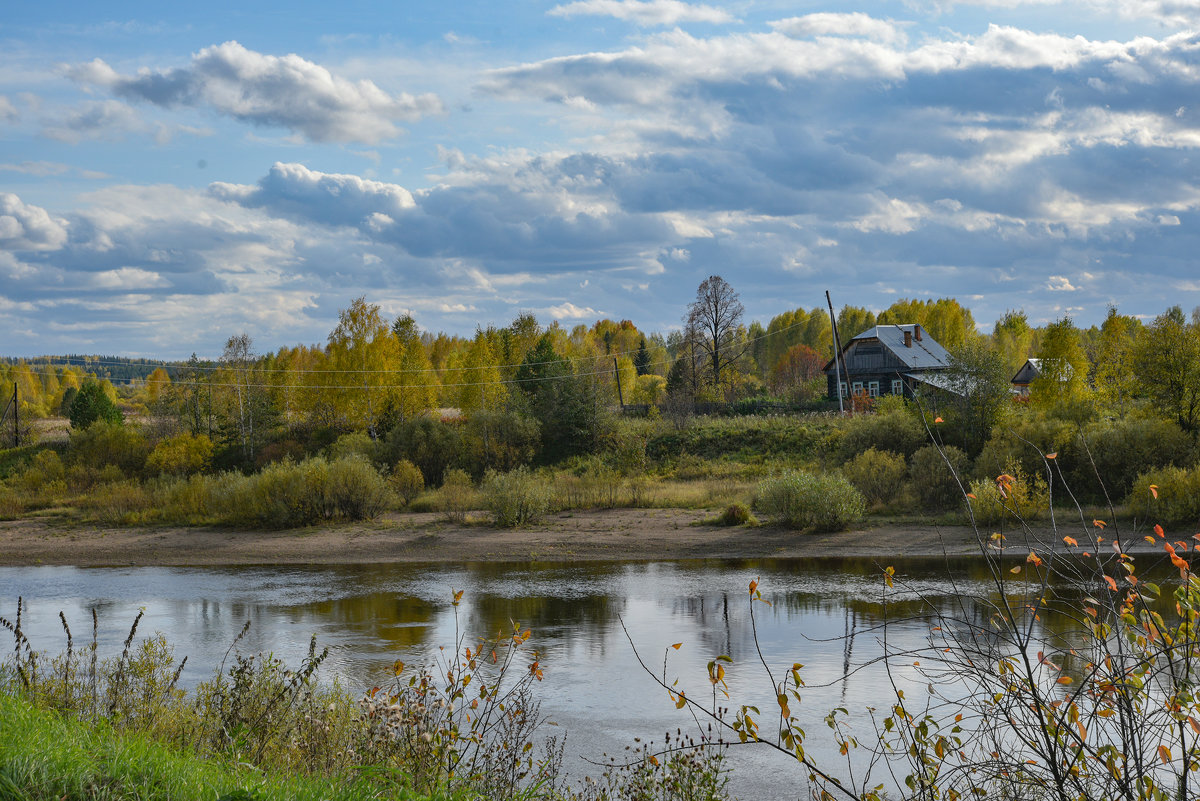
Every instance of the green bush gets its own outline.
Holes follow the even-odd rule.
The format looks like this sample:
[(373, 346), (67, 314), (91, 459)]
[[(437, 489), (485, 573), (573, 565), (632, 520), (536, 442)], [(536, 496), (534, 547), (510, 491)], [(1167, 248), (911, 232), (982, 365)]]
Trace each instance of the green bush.
[(1077, 495), (1093, 501), (1102, 501), (1106, 492), (1114, 501), (1127, 495), (1139, 475), (1148, 471), (1169, 466), (1186, 467), (1196, 462), (1195, 442), (1175, 422), (1153, 419), (1126, 419), (1089, 425), (1080, 436), (1058, 454), (1059, 466), (1064, 469), (1072, 491)]
[(969, 460), (965, 452), (953, 446), (948, 446), (943, 449), (930, 445), (917, 450), (913, 455), (909, 467), (909, 484), (919, 505), (926, 510), (941, 511), (958, 507), (964, 499)]
[[(1137, 478), (1128, 497), (1129, 512), (1144, 523), (1160, 523), (1166, 525), (1183, 525), (1194, 526), (1200, 524), (1200, 466), (1189, 468), (1168, 467), (1150, 471)], [(1157, 498), (1151, 490), (1151, 485), (1156, 488)]]
[(1011, 464), (1018, 463), (1026, 475), (1044, 474), (1046, 469), (1041, 453), (1059, 453), (1065, 467), (1077, 461), (1073, 451), (1078, 429), (1070, 422), (1040, 414), (1038, 410), (1032, 409), (1009, 426), (996, 428), (976, 459), (974, 473), (976, 477), (993, 479), (1005, 471)]
[(476, 506), (477, 496), (470, 477), (466, 472), (460, 469), (452, 469), (445, 472), (442, 486), (438, 489), (437, 500), (437, 507), (449, 521), (462, 524), (466, 521), (467, 512)]
[(406, 507), (421, 494), (425, 486), (424, 478), (419, 468), (409, 461), (402, 459), (394, 465), (388, 479), (388, 485)]
[(508, 473), (491, 472), (486, 476), (483, 487), (486, 506), (491, 513), (495, 524), (502, 527), (514, 527), (531, 524), (541, 519), (549, 509), (550, 492), (546, 481), (526, 467), (520, 467)]
[(1027, 476), (1016, 462), (995, 479), (978, 479), (970, 483), (971, 493), (974, 497), (967, 499), (977, 522), (986, 525), (996, 524), (1006, 520), (1018, 522), (1036, 519), (1049, 509), (1049, 496), (1047, 482), (1039, 475)]
[(324, 498), (327, 517), (349, 520), (367, 520), (374, 519), (392, 504), (393, 498), (385, 479), (364, 459), (354, 457), (334, 460), (328, 463), (325, 475)]
[(380, 441), (371, 438), (365, 431), (355, 431), (341, 436), (327, 448), (327, 456), (332, 462), (341, 459), (357, 457), (374, 464), (379, 464), (383, 445)]
[(68, 413), (72, 429), (79, 431), (85, 429), (98, 422), (119, 426), (124, 420), (124, 415), (105, 391), (105, 386), (96, 380), (89, 378), (83, 384), (70, 402)]
[(508, 471), (531, 462), (539, 451), (541, 439), (540, 427), (537, 421), (513, 411), (500, 411), (478, 410), (469, 417), (462, 431), (461, 466), (474, 476), (482, 476), (489, 470)]
[(146, 460), (146, 468), (150, 473), (177, 476), (191, 475), (205, 471), (210, 465), (214, 450), (211, 440), (204, 434), (194, 435), (189, 432), (161, 440), (154, 448)]
[(150, 449), (145, 437), (137, 429), (116, 423), (98, 421), (84, 429), (71, 432), (69, 456), (73, 462), (91, 467), (99, 468), (109, 465), (115, 466), (128, 475), (139, 473), (144, 468)]
[(927, 431), (915, 412), (905, 406), (892, 403), (880, 404), (880, 410), (874, 413), (850, 416), (842, 421), (840, 435), (837, 440), (838, 452), (842, 460), (849, 460), (871, 448), (900, 454), (906, 457), (910, 456), (927, 441)]
[(834, 531), (841, 530), (862, 519), (865, 512), (865, 502), (861, 493), (842, 476), (835, 474), (816, 474), (804, 471), (793, 471), (765, 480), (759, 484), (754, 507), (776, 524), (797, 529), (812, 529), (818, 531)]
[(843, 466), (842, 471), (851, 484), (862, 493), (868, 504), (886, 504), (891, 502), (903, 484), (908, 469), (903, 455), (885, 451), (879, 451), (872, 447), (852, 459)]
[(407, 459), (419, 468), (427, 483), (434, 486), (441, 484), (446, 471), (454, 462), (461, 450), (462, 433), (458, 424), (447, 423), (427, 417), (420, 417), (401, 421), (387, 435), (381, 452), (385, 463), (394, 463), (402, 459)]

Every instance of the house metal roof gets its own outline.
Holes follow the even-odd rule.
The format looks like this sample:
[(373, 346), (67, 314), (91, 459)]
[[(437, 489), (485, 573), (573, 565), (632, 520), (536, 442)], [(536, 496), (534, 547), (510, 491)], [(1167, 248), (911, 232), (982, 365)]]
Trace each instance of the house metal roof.
[[(946, 349), (933, 339), (926, 330), (922, 330), (920, 341), (915, 335), (916, 324), (896, 325), (878, 325), (853, 337), (851, 341), (876, 338), (910, 369), (920, 370), (946, 368), (950, 366), (950, 357)], [(911, 347), (905, 347), (905, 331), (912, 335)]]

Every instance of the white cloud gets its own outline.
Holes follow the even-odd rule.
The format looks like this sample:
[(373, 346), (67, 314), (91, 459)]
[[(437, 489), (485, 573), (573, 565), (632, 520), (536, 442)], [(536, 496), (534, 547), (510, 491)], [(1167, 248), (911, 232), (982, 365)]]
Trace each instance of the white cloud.
[(841, 36), (857, 36), (885, 43), (903, 43), (906, 39), (905, 34), (892, 22), (878, 19), (861, 12), (842, 13), (822, 12), (770, 22), (770, 26), (776, 31), (792, 37)]
[(143, 133), (151, 128), (133, 108), (124, 103), (114, 100), (88, 101), (55, 117), (45, 120), (42, 134), (48, 138), (75, 145), (84, 140), (119, 140), (132, 133)]
[(169, 282), (157, 273), (139, 268), (123, 267), (118, 269), (104, 271), (94, 274), (89, 282), (91, 286), (97, 289), (123, 291), (141, 290), (169, 286)]
[(67, 234), (65, 221), (51, 217), (45, 209), (23, 203), (17, 195), (6, 193), (0, 193), (0, 248), (17, 251), (32, 250), (52, 250), (60, 247), (66, 242)]
[(686, 3), (679, 0), (577, 0), (566, 4), (553, 7), (547, 13), (552, 16), (568, 17), (582, 15), (609, 16), (643, 26), (663, 26), (686, 22), (725, 23), (733, 20), (732, 15), (722, 9), (707, 5)]
[(261, 54), (233, 41), (205, 48), (194, 55), (189, 66), (160, 72), (142, 68), (136, 75), (121, 75), (101, 59), (67, 68), (66, 75), (83, 84), (102, 87), (120, 96), (167, 107), (207, 107), (238, 120), (260, 126), (281, 127), (297, 132), (314, 141), (362, 142), (371, 143), (396, 137), (401, 132), (395, 123), (399, 120), (411, 120), (443, 110), (440, 100), (434, 95), (388, 94), (370, 80), (350, 81), (336, 76), (323, 67), (294, 54), (276, 56)]
[(1071, 284), (1067, 277), (1063, 276), (1053, 275), (1048, 278), (1046, 285), (1046, 289), (1050, 291), (1077, 291), (1077, 288)]
[(546, 313), (556, 320), (597, 319), (605, 315), (590, 307), (580, 307), (570, 302), (566, 302), (561, 304), (544, 309)]
[(4, 95), (0, 95), (0, 122), (12, 124), (19, 120), (20, 115), (15, 105)]

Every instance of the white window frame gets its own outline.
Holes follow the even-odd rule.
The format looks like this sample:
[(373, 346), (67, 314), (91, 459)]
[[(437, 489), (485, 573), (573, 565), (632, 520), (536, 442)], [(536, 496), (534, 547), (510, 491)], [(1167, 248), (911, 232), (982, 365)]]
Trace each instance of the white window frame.
[(869, 397), (875, 398), (879, 397), (880, 391), (880, 381), (872, 381), (868, 383), (867, 391)]
[(903, 381), (899, 379), (894, 379), (891, 383), (891, 391), (893, 395), (903, 395)]
[(839, 390), (839, 397), (849, 397), (849, 395), (846, 382), (838, 382)]
[(857, 395), (863, 391), (864, 387), (863, 382), (857, 381), (852, 383), (852, 394)]

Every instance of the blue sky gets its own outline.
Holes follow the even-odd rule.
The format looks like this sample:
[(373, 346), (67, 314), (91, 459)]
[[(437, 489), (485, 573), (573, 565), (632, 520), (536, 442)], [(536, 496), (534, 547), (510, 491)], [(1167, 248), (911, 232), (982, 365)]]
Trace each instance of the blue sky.
[(470, 334), (478, 324), (505, 324), (524, 310), (569, 326), (611, 316), (662, 332), (676, 326), (703, 278), (719, 273), (740, 292), (750, 320), (823, 303), (826, 288), (837, 302), (883, 309), (900, 297), (958, 297), (985, 328), (1008, 308), (1023, 308), (1036, 323), (1070, 314), (1084, 326), (1101, 320), (1109, 303), (1137, 316), (1200, 304), (1196, 225), (1200, 203), (1200, 0), (919, 0), (865, 3), (585, 0), (472, 3), (440, 3), (124, 3), (29, 3), (6, 8), (0, 29), (0, 355), (94, 352), (167, 357), (216, 354), (230, 334), (247, 331), (261, 350), (324, 340), (341, 308), (363, 295), (391, 316), (410, 312), (424, 329)]

